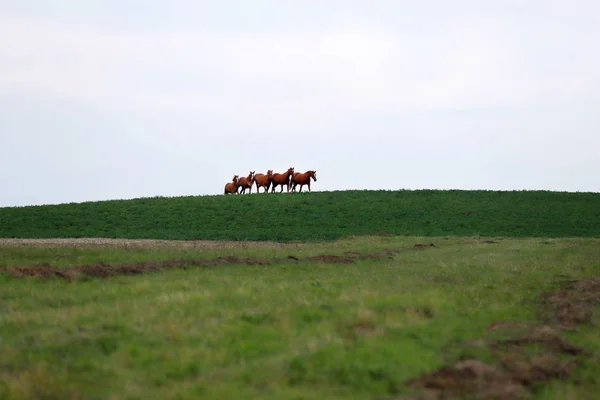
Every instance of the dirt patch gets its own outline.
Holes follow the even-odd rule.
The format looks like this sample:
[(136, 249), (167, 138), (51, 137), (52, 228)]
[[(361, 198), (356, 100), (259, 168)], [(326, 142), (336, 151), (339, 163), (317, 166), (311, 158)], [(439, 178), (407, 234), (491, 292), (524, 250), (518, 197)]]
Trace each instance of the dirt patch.
[(543, 324), (525, 323), (510, 321), (499, 321), (490, 325), (487, 330), (488, 335), (500, 335), (505, 337), (498, 339), (487, 337), (465, 343), (461, 346), (486, 350), (493, 360), (487, 363), (473, 358), (469, 358), (452, 363), (435, 371), (423, 374), (406, 382), (408, 386), (419, 391), (419, 395), (396, 398), (399, 400), (425, 400), (467, 397), (471, 398), (514, 400), (532, 397), (534, 388), (537, 384), (556, 379), (566, 379), (584, 357), (594, 357), (593, 354), (574, 344), (567, 341), (560, 336), (562, 330), (573, 328), (575, 324), (590, 323), (593, 309), (600, 301), (600, 277), (586, 280), (566, 282), (559, 291), (541, 294), (539, 314)]
[(431, 243), (427, 244), (415, 244), (414, 247), (416, 248), (420, 248), (435, 247), (435, 244)]
[(521, 346), (529, 345), (533, 344), (543, 346), (555, 352), (570, 354), (575, 355), (582, 354), (585, 350), (562, 339), (558, 330), (550, 326), (537, 326), (532, 328), (529, 332), (522, 333), (506, 339), (496, 341), (491, 343), (492, 346), (497, 347), (502, 345)]
[(314, 262), (334, 264), (350, 264), (360, 260), (391, 258), (396, 254), (408, 249), (391, 249), (387, 248), (368, 253), (347, 252), (342, 255), (320, 255), (301, 258), (293, 255), (289, 255), (282, 259), (275, 259), (271, 260), (251, 257), (240, 258), (232, 255), (206, 259), (178, 259), (163, 261), (148, 261), (116, 264), (98, 263), (63, 267), (53, 266), (46, 264), (30, 266), (16, 266), (10, 267), (0, 266), (0, 273), (7, 273), (16, 278), (33, 277), (43, 279), (61, 278), (70, 280), (93, 277), (102, 278), (123, 275), (132, 275), (155, 272), (165, 269), (178, 268), (184, 269), (194, 267), (208, 267), (220, 265), (228, 265), (243, 264), (252, 266), (259, 265), (279, 264), (292, 260), (296, 262)]
[(356, 260), (374, 260), (389, 259), (393, 259), (396, 254), (406, 251), (408, 249), (396, 248), (385, 248), (373, 252), (367, 253), (361, 253), (350, 251), (344, 252), (344, 255), (352, 258)]
[(24, 266), (8, 268), (6, 267), (0, 267), (0, 272), (10, 272), (13, 277), (21, 278), (24, 277), (35, 277), (44, 279), (59, 278), (71, 279), (71, 274), (69, 270), (64, 268), (59, 268), (55, 267), (45, 264), (34, 267)]
[(578, 324), (591, 322), (594, 306), (600, 302), (600, 277), (583, 281), (568, 281), (563, 284), (561, 290), (556, 291), (543, 294), (541, 300), (542, 320), (547, 323), (551, 323), (566, 327), (571, 327)]
[(522, 398), (525, 393), (523, 386), (515, 382), (509, 374), (499, 370), (495, 367), (473, 359), (457, 362), (453, 367), (445, 367), (408, 382), (410, 386), (424, 388), (427, 392), (413, 399), (432, 399), (469, 396), (476, 393), (479, 398), (508, 399), (515, 399)]
[(269, 260), (256, 258), (241, 258), (234, 256), (225, 256), (208, 259), (178, 259), (163, 261), (153, 261), (115, 264), (97, 263), (91, 264), (77, 265), (70, 267), (60, 267), (47, 265), (29, 266), (0, 267), (0, 272), (5, 272), (16, 278), (34, 277), (43, 279), (60, 278), (70, 280), (87, 277), (105, 278), (113, 276), (132, 275), (155, 272), (160, 270), (173, 268), (206, 267), (228, 264), (265, 265), (270, 264)]

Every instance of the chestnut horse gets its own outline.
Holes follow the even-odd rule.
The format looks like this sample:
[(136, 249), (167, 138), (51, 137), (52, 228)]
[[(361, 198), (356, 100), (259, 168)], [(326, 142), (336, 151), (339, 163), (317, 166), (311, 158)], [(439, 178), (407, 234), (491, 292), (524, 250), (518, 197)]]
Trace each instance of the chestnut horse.
[(238, 184), (238, 190), (236, 190), (236, 194), (241, 188), (242, 190), (241, 194), (245, 193), (246, 189), (249, 189), (249, 193), (251, 194), (252, 186), (254, 183), (254, 171), (250, 171), (248, 177), (243, 177), (239, 179)]
[(254, 180), (256, 184), (256, 192), (259, 193), (259, 187), (263, 187), (265, 191), (264, 193), (268, 193), (269, 187), (270, 187), (273, 174), (273, 170), (268, 170), (266, 175), (261, 173), (257, 174), (254, 176)]
[(285, 184), (287, 188), (287, 192), (289, 193), (290, 189), (290, 178), (293, 174), (294, 173), (294, 169), (295, 168), (291, 167), (284, 173), (276, 173), (272, 175), (272, 184), (273, 184), (271, 192), (273, 193), (275, 190), (276, 186), (281, 185), (281, 188), (280, 193), (282, 193), (284, 184)]
[(310, 170), (304, 173), (294, 173), (291, 179), (292, 187), (292, 191), (295, 191), (297, 185), (300, 185), (300, 191), (301, 193), (303, 185), (307, 185), (309, 192), (311, 191), (310, 186), (310, 182), (311, 178), (316, 182), (317, 180), (316, 175), (316, 171)]
[(227, 183), (225, 186), (224, 190), (224, 194), (237, 194), (238, 182), (238, 175), (235, 175), (233, 178), (232, 182)]

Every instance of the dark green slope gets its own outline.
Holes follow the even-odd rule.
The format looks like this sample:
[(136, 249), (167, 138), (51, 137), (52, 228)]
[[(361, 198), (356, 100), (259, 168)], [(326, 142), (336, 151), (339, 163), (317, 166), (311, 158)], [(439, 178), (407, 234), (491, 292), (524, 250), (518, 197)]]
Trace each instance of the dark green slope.
[(351, 235), (376, 234), (436, 236), (441, 235), (470, 235), (521, 237), (600, 237), (600, 193), (579, 193), (536, 191), (519, 191), (403, 190), (399, 191), (346, 191), (280, 194), (260, 194), (233, 196), (197, 196), (170, 198), (149, 198), (39, 206), (0, 208), (0, 237), (39, 238), (64, 237), (91, 237), (187, 239), (276, 240), (280, 241), (333, 239)]

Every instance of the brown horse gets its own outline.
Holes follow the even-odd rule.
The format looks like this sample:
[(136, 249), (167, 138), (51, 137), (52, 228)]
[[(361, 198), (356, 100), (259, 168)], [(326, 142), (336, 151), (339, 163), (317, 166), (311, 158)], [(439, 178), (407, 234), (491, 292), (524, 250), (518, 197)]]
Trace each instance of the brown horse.
[(310, 182), (311, 178), (316, 182), (317, 180), (316, 175), (316, 171), (310, 170), (304, 173), (294, 173), (291, 179), (292, 187), (292, 191), (295, 191), (297, 185), (300, 185), (300, 191), (301, 193), (303, 185), (307, 185), (309, 192), (311, 191), (310, 186)]
[(250, 171), (248, 177), (243, 177), (239, 179), (238, 183), (238, 190), (236, 190), (236, 192), (240, 190), (239, 189), (242, 189), (241, 195), (245, 193), (246, 189), (249, 189), (249, 193), (251, 194), (252, 186), (254, 183), (254, 171)]
[(224, 194), (237, 194), (238, 182), (238, 175), (235, 175), (233, 178), (232, 182), (227, 183), (225, 186), (224, 190)]
[(259, 193), (259, 187), (263, 187), (265, 191), (264, 193), (268, 193), (269, 188), (271, 184), (271, 180), (273, 175), (273, 170), (268, 170), (266, 175), (261, 173), (257, 174), (254, 176), (254, 180), (256, 184), (256, 192)]
[(276, 173), (272, 175), (272, 184), (273, 184), (271, 192), (273, 193), (275, 190), (276, 186), (281, 185), (281, 188), (280, 193), (282, 193), (284, 184), (285, 184), (287, 188), (287, 192), (289, 193), (290, 189), (290, 178), (293, 174), (294, 173), (294, 169), (295, 168), (291, 167), (284, 173)]

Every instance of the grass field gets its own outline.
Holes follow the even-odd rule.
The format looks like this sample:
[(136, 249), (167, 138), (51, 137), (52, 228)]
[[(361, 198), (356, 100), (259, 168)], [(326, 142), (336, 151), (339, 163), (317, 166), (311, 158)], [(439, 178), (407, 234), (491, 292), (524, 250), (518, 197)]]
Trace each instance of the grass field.
[(578, 193), (535, 191), (493, 191), (429, 190), (369, 191), (363, 190), (283, 194), (258, 194), (239, 196), (197, 196), (166, 198), (151, 198), (40, 206), (0, 208), (0, 237), (35, 238), (78, 237), (133, 238), (166, 239), (311, 241), (331, 240), (356, 235), (483, 236), (530, 237), (600, 237), (600, 193)]
[[(598, 304), (599, 296), (600, 240), (580, 238), (382, 237), (351, 237), (326, 243), (258, 243), (152, 242), (52, 243), (0, 242), (0, 306), (0, 399), (415, 399), (428, 386), (431, 398), (447, 396), (490, 398), (581, 399), (595, 398), (600, 389)], [(272, 196), (272, 202), (312, 201), (302, 196)], [(221, 200), (251, 204), (250, 197)], [(565, 286), (561, 281), (581, 280)], [(467, 203), (455, 208), (462, 213)], [(556, 220), (566, 221), (566, 212)], [(473, 207), (475, 219), (480, 209)]]

